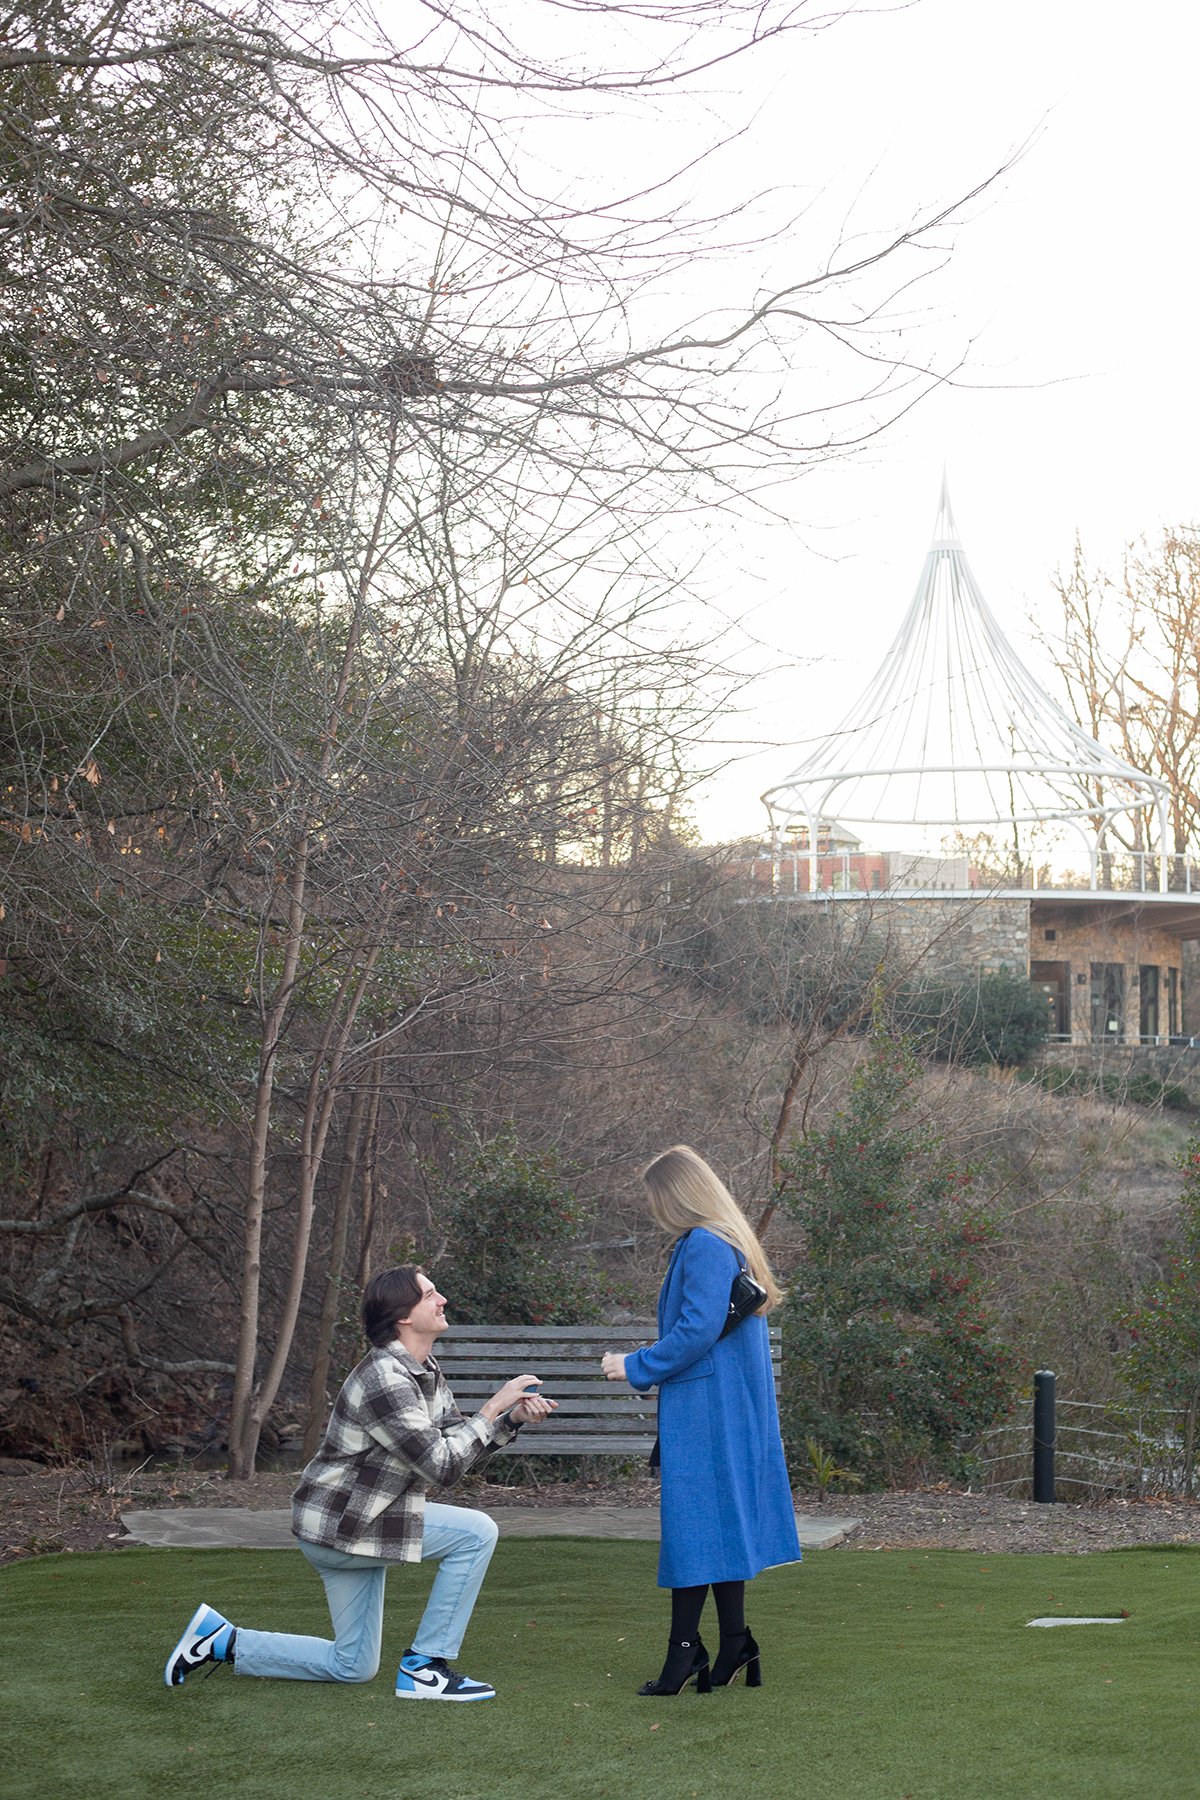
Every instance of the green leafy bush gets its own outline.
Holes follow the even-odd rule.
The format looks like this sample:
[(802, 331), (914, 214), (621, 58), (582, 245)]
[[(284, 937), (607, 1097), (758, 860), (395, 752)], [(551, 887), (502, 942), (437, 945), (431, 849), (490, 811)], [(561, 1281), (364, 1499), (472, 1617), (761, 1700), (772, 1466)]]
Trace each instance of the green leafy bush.
[(1194, 1138), (1179, 1160), (1185, 1177), (1180, 1203), (1180, 1233), (1178, 1242), (1168, 1256), (1164, 1277), (1143, 1291), (1141, 1306), (1125, 1314), (1120, 1322), (1130, 1332), (1131, 1344), (1122, 1360), (1124, 1377), (1135, 1392), (1160, 1402), (1177, 1411), (1183, 1454), (1183, 1485), (1188, 1498), (1194, 1495), (1197, 1415), (1200, 1410), (1200, 1138)]
[[(1163, 1082), (1146, 1073), (1138, 1073), (1131, 1076), (1124, 1084), (1123, 1096), (1126, 1100), (1147, 1107), (1161, 1105), (1169, 1109), (1180, 1110), (1190, 1109), (1191, 1103), (1187, 1092), (1180, 1084)], [(1110, 1093), (1121, 1085), (1118, 1078), (1107, 1077), (1105, 1083), (1106, 1092)]]
[(1101, 1074), (1090, 1071), (1051, 1066), (1021, 1072), (1019, 1079), (1036, 1081), (1053, 1095), (1103, 1096), (1117, 1103), (1128, 1102), (1147, 1107), (1161, 1106), (1167, 1109), (1184, 1111), (1192, 1109), (1192, 1101), (1183, 1085), (1162, 1081), (1145, 1072), (1138, 1072), (1126, 1077), (1111, 1073)]
[(968, 982), (927, 981), (900, 989), (892, 1001), (892, 1014), (900, 1030), (914, 1038), (921, 1050), (944, 1061), (981, 1064), (992, 1063), (1008, 1068), (1029, 1062), (1044, 1043), (1051, 1027), (1053, 1010), (1049, 995), (1025, 978), (1003, 968)]
[(437, 1265), (437, 1282), (449, 1298), (451, 1315), (456, 1322), (478, 1324), (565, 1325), (598, 1321), (601, 1303), (615, 1292), (606, 1275), (578, 1250), (592, 1219), (592, 1209), (569, 1190), (554, 1151), (533, 1152), (521, 1148), (511, 1127), (468, 1155), (456, 1154), (450, 1174), (441, 1180), (435, 1204), (436, 1221), (446, 1238), (445, 1256)]
[(968, 1465), (970, 1443), (1011, 1411), (1018, 1373), (1016, 1356), (996, 1339), (978, 1264), (978, 1251), (995, 1235), (993, 1221), (969, 1196), (974, 1172), (947, 1155), (929, 1128), (912, 1114), (909, 1093), (918, 1071), (910, 1046), (889, 1037), (876, 1019), (869, 1058), (854, 1078), (848, 1107), (822, 1132), (793, 1139), (782, 1160), (785, 1185), (780, 1202), (803, 1227), (806, 1254), (794, 1271), (784, 1313), (784, 1427), (790, 1460), (799, 1475), (807, 1473), (805, 1439), (816, 1439), (830, 1456), (875, 1484), (889, 1483), (919, 1465), (959, 1473)]

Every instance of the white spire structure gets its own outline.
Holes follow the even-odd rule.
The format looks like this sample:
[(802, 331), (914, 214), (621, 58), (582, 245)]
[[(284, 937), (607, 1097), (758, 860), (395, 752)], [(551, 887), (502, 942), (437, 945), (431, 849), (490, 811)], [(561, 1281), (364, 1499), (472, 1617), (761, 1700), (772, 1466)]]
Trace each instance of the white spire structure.
[(1167, 784), (1140, 772), (1086, 734), (1050, 696), (1009, 645), (973, 576), (958, 538), (944, 475), (935, 533), (911, 605), (877, 673), (839, 726), (813, 748), (785, 782), (763, 794), (777, 842), (781, 822), (807, 819), (811, 894), (817, 893), (818, 831), (822, 820), (897, 827), (986, 827), (1055, 822), (1078, 831), (1088, 852), (1091, 888), (1098, 886), (1097, 864), (1110, 820), (1121, 813), (1156, 812), (1158, 849), (1160, 891), (1167, 891)]

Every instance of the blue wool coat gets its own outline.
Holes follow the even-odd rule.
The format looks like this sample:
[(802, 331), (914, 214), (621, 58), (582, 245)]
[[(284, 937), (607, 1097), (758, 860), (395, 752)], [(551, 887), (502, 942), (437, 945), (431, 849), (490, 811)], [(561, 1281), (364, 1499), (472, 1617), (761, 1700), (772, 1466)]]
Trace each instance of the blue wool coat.
[(766, 1319), (753, 1315), (722, 1340), (731, 1285), (742, 1264), (735, 1249), (704, 1228), (695, 1228), (677, 1242), (658, 1301), (659, 1341), (626, 1357), (626, 1377), (637, 1392), (657, 1385), (662, 1481), (659, 1586), (671, 1588), (753, 1578), (762, 1568), (800, 1560), (801, 1555), (778, 1420)]

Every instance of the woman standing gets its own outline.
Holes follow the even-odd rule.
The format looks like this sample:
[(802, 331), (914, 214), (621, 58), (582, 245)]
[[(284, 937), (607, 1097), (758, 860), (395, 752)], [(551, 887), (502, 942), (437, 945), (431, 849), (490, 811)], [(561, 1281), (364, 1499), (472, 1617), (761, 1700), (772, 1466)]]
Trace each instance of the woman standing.
[[(744, 1618), (744, 1584), (763, 1568), (800, 1560), (801, 1553), (779, 1427), (766, 1314), (781, 1298), (761, 1246), (740, 1208), (712, 1170), (691, 1148), (678, 1145), (657, 1157), (643, 1174), (653, 1218), (676, 1241), (658, 1301), (659, 1340), (630, 1355), (606, 1354), (601, 1365), (610, 1380), (626, 1380), (639, 1392), (657, 1385), (662, 1487), (659, 1586), (673, 1589), (669, 1650), (660, 1676), (639, 1689), (640, 1695), (674, 1695), (695, 1675), (700, 1692), (709, 1691), (709, 1659), (698, 1632), (708, 1587), (712, 1585), (721, 1639), (710, 1682), (727, 1686), (744, 1667), (747, 1685), (761, 1685), (760, 1652)], [(745, 1269), (767, 1293), (762, 1309), (724, 1335), (733, 1281)]]

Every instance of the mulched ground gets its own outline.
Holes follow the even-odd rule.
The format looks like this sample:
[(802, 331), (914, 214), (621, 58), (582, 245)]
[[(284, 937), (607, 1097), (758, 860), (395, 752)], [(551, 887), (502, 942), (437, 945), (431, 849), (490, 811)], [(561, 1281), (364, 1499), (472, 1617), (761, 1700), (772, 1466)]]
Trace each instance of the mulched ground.
[[(1086, 1552), (1145, 1544), (1200, 1543), (1200, 1500), (1160, 1499), (1043, 1506), (996, 1495), (963, 1493), (940, 1487), (929, 1490), (829, 1497), (823, 1510), (864, 1521), (843, 1546), (848, 1549), (958, 1549), (987, 1552)], [(799, 1510), (819, 1515), (822, 1510), (815, 1495), (796, 1494)]]
[(264, 1475), (247, 1484), (225, 1482), (219, 1472), (148, 1468), (107, 1485), (80, 1466), (16, 1476), (0, 1474), (0, 1563), (52, 1552), (112, 1549), (123, 1535), (118, 1514), (130, 1508), (231, 1505), (263, 1510), (285, 1506), (296, 1481), (294, 1474)]
[[(861, 1518), (864, 1523), (844, 1542), (845, 1549), (961, 1549), (979, 1552), (1082, 1552), (1144, 1544), (1200, 1543), (1200, 1500), (1107, 1501), (1099, 1504), (1044, 1507), (1002, 1497), (939, 1489), (829, 1497), (822, 1508), (817, 1496), (798, 1492), (795, 1499), (802, 1512)], [(0, 1564), (41, 1554), (116, 1548), (122, 1539), (119, 1512), (135, 1507), (234, 1506), (265, 1510), (286, 1507), (297, 1476), (292, 1472), (259, 1475), (252, 1483), (227, 1483), (220, 1474), (165, 1466), (143, 1469), (107, 1486), (87, 1470), (77, 1467), (0, 1477)], [(498, 1486), (479, 1479), (432, 1498), (454, 1499), (491, 1511), (506, 1506), (657, 1505), (658, 1483), (647, 1476), (583, 1480), (541, 1486)]]

